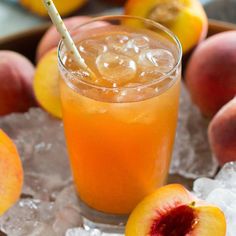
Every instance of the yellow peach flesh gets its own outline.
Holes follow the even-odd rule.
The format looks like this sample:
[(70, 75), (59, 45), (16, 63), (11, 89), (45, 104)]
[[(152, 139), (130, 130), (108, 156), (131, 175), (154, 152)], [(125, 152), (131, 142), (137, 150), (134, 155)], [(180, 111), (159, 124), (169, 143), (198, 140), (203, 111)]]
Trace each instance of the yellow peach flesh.
[(23, 182), (23, 171), (21, 161), (16, 148), (14, 144), (8, 136), (0, 129), (0, 175), (1, 173), (0, 182), (0, 216), (6, 212), (18, 199), (21, 193)]
[[(72, 0), (68, 1), (60, 0), (54, 0), (54, 2), (60, 14), (63, 16), (67, 15), (74, 11), (78, 8), (82, 6), (87, 0)], [(20, 0), (21, 5), (33, 12), (41, 16), (47, 16), (47, 11), (43, 4), (43, 1), (39, 0)]]
[[(152, 194), (144, 199), (135, 209), (130, 216), (126, 228), (125, 236), (147, 236), (160, 235), (164, 236), (175, 235), (180, 235), (197, 236), (225, 236), (226, 230), (226, 223), (224, 215), (218, 207), (206, 205), (201, 201), (195, 198), (182, 186), (178, 184), (171, 184), (158, 189)], [(173, 234), (174, 231), (177, 234)]]
[(35, 77), (34, 76), (33, 86), (35, 94), (37, 100), (41, 106), (43, 108), (48, 112), (58, 118), (61, 118), (62, 114), (61, 113), (61, 108), (59, 88), (59, 72), (57, 62), (57, 51), (58, 50), (54, 49), (50, 51), (49, 51), (40, 61), (36, 68)]

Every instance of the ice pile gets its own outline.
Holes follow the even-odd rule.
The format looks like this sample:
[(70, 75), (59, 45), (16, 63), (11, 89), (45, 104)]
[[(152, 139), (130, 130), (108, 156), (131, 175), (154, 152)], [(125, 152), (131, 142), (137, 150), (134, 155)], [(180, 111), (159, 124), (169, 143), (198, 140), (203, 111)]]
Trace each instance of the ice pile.
[[(51, 117), (40, 109), (32, 109), (29, 113), (21, 114), (13, 114), (0, 119), (0, 127), (13, 139), (17, 146), (23, 162), (24, 174), (24, 182), (22, 199), (2, 217), (0, 219), (0, 229), (4, 232), (11, 236), (36, 235), (64, 235), (65, 230), (70, 227), (74, 227), (78, 226), (81, 220), (78, 207), (78, 204), (68, 201), (68, 195), (70, 195), (70, 199), (76, 199), (73, 188), (71, 188), (69, 193), (65, 196), (67, 192), (67, 186), (71, 185), (71, 176), (70, 169), (67, 157), (62, 125), (61, 122)], [(63, 199), (65, 203), (62, 204)]]
[(23, 191), (28, 197), (49, 201), (55, 198), (57, 192), (59, 192), (71, 182), (71, 175), (64, 138), (62, 123), (41, 110), (42, 109), (32, 109), (29, 113), (21, 114), (13, 114), (0, 119), (0, 128), (2, 129), (13, 139), (17, 146), (21, 157), (23, 161), (23, 165), (25, 176), (25, 183)]
[(100, 230), (96, 229), (86, 230), (82, 228), (75, 228), (71, 229), (68, 229), (65, 236), (124, 236), (120, 234), (112, 234), (102, 233)]
[(173, 156), (170, 172), (172, 174), (178, 174), (185, 177), (195, 179), (201, 176), (206, 176), (211, 177), (215, 175), (218, 166), (216, 160), (212, 156), (209, 146), (207, 134), (208, 122), (207, 120), (203, 118), (199, 110), (192, 103), (188, 93), (186, 89), (183, 84), (181, 93), (180, 104), (180, 110), (179, 114), (177, 131)]
[(235, 218), (236, 220), (236, 162), (230, 162), (225, 165), (217, 175), (215, 179), (204, 178), (200, 178), (195, 181), (193, 189), (195, 194), (199, 197), (206, 200), (208, 202), (216, 205), (220, 207), (224, 213), (226, 217), (227, 223), (227, 236), (236, 236)]
[(70, 228), (78, 227), (82, 225), (82, 220), (79, 207), (78, 202), (73, 186), (68, 186), (58, 194), (55, 201), (44, 201), (39, 199), (23, 198), (13, 207), (5, 214), (0, 218), (0, 230), (10, 236), (39, 236), (43, 235), (52, 236), (64, 236), (67, 229)]
[[(5, 214), (0, 220), (0, 230), (5, 233), (11, 236), (34, 236), (39, 235), (60, 236), (65, 235), (66, 231), (68, 236), (77, 235), (80, 229), (72, 229), (82, 225), (82, 221), (74, 188), (73, 188), (65, 144), (62, 123), (49, 115), (40, 109), (34, 108), (27, 113), (23, 114), (13, 114), (0, 119), (0, 128), (4, 130), (15, 142), (20, 153), (23, 163), (25, 178), (22, 197), (20, 201)], [(172, 163), (171, 173), (177, 173), (188, 177), (211, 176), (215, 173), (217, 166), (211, 156), (206, 136), (206, 131), (207, 123), (201, 116), (197, 109), (193, 107), (186, 92), (183, 88), (181, 98), (179, 124), (173, 162)], [(97, 233), (99, 235), (98, 231), (90, 235)]]

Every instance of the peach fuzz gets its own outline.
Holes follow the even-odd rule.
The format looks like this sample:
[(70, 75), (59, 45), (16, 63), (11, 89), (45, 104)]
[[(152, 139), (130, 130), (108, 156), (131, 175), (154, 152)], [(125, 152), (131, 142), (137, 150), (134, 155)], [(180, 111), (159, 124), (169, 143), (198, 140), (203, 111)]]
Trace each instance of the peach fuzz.
[(33, 92), (32, 85), (33, 78), (35, 69), (32, 63), (26, 58), (22, 55), (12, 51), (8, 51), (2, 50), (0, 53), (0, 115), (4, 115), (8, 114), (12, 112), (24, 112), (28, 110), (32, 106), (36, 105)]
[[(87, 1), (88, 0), (71, 0), (67, 1), (63, 0), (54, 0), (54, 2), (60, 14), (63, 16), (67, 15), (73, 12), (80, 7), (84, 5)], [(20, 0), (20, 4), (24, 7), (32, 12), (37, 14), (41, 16), (47, 16), (47, 12), (46, 8), (45, 8), (42, 0)]]
[(230, 31), (214, 35), (200, 44), (191, 57), (186, 69), (185, 78), (187, 87), (190, 92), (193, 101), (200, 109), (205, 116), (212, 117), (219, 109), (236, 95), (236, 31)]
[(55, 48), (50, 51), (41, 59), (36, 68), (35, 76), (34, 77), (33, 86), (36, 98), (41, 107), (54, 116), (58, 118), (62, 118), (61, 109), (60, 97), (59, 88), (59, 72), (57, 64), (57, 52), (56, 48)]
[(202, 201), (195, 198), (181, 185), (177, 184), (170, 184), (158, 189), (152, 194), (148, 196), (134, 209), (129, 218), (126, 228), (125, 235), (128, 236), (168, 236), (172, 235), (205, 236), (225, 236), (226, 232), (226, 222), (225, 217), (221, 210), (215, 206), (206, 204)]
[(209, 141), (211, 149), (218, 161), (221, 165), (225, 164), (226, 162), (235, 161), (236, 161), (236, 98), (235, 96), (232, 100), (222, 107), (219, 111), (214, 117), (210, 123), (209, 127), (208, 132)]
[(19, 198), (21, 193), (23, 182), (23, 171), (21, 161), (17, 151), (16, 147), (10, 138), (0, 129), (0, 172), (1, 176), (0, 181), (0, 216), (6, 212)]
[[(59, 42), (61, 39), (61, 37), (57, 31), (55, 26), (53, 24), (46, 32), (40, 41), (36, 52), (36, 61), (38, 62), (42, 56), (52, 49), (58, 46)], [(65, 24), (69, 31), (78, 26), (90, 20), (91, 18), (92, 17), (84, 16), (77, 16), (73, 17), (67, 18), (63, 20)]]
[(125, 7), (125, 14), (143, 17), (153, 20), (165, 26), (171, 30), (179, 39), (182, 45), (183, 51), (185, 53), (187, 52), (195, 46), (206, 37), (208, 28), (208, 22), (207, 17), (203, 8), (201, 4), (198, 0), (148, 0), (144, 1), (136, 0), (128, 0)]

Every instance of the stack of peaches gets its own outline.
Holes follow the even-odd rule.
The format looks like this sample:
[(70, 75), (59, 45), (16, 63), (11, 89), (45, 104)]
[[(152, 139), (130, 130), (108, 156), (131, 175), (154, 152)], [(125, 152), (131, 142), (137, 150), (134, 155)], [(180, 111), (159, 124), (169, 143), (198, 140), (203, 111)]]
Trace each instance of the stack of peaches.
[[(184, 57), (190, 56), (184, 74), (184, 82), (190, 93), (192, 100), (199, 108), (204, 116), (209, 118), (210, 122), (208, 132), (208, 136), (212, 151), (221, 165), (226, 162), (236, 160), (236, 31), (220, 33), (206, 39), (208, 23), (206, 15), (198, 0), (148, 0), (144, 2), (140, 0), (127, 0), (125, 8), (125, 14), (149, 18), (166, 26), (177, 35), (182, 45)], [(59, 74), (57, 66), (57, 48), (60, 38), (53, 25), (45, 34), (38, 45), (36, 55), (36, 67), (24, 56), (12, 51), (0, 51), (0, 116), (15, 112), (26, 112), (30, 107), (38, 105), (55, 117), (61, 119), (61, 110), (58, 85), (59, 79)], [(214, 206), (210, 206), (194, 197), (181, 185), (176, 184), (164, 186), (140, 203), (131, 215), (127, 225), (126, 236), (176, 236), (193, 235), (206, 236), (210, 235), (219, 236), (224, 236), (226, 231), (225, 218), (221, 210)], [(0, 216), (19, 198), (23, 181), (23, 172), (20, 159), (15, 146), (6, 134), (0, 130), (0, 174), (5, 177), (0, 179)], [(85, 22), (91, 18), (83, 15), (64, 19), (69, 30), (75, 26)], [(22, 0), (23, 5), (33, 1)]]

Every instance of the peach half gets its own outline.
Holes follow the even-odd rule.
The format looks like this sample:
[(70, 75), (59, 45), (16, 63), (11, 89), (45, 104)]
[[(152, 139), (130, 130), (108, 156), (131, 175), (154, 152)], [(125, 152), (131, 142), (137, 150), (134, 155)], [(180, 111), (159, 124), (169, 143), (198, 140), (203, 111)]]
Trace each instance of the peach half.
[[(82, 6), (86, 3), (86, 0), (72, 0), (68, 1), (62, 0), (54, 0), (54, 2), (60, 14), (63, 16), (67, 15), (71, 13), (77, 9)], [(20, 0), (20, 4), (27, 9), (41, 16), (46, 16), (48, 15), (47, 12), (46, 8), (45, 8), (42, 0)]]
[(182, 45), (183, 50), (184, 54), (195, 46), (202, 40), (206, 37), (208, 25), (207, 17), (203, 8), (201, 4), (198, 0), (147, 0), (143, 1), (137, 0), (128, 0), (125, 9), (125, 14), (130, 15), (138, 16), (150, 19), (155, 21), (165, 26), (171, 30), (179, 39)]
[(170, 184), (172, 185), (167, 185), (158, 189), (152, 194), (144, 199), (135, 209), (130, 216), (126, 228), (125, 236), (217, 236), (225, 236), (226, 232), (226, 222), (225, 217), (219, 208), (211, 205), (207, 205), (192, 196), (182, 185), (176, 184)]
[(58, 118), (62, 118), (61, 109), (60, 97), (59, 88), (59, 72), (57, 64), (57, 50), (58, 49), (54, 48), (45, 55), (39, 62), (36, 68), (33, 84), (34, 93), (37, 100), (41, 107), (54, 116)]
[(0, 182), (0, 216), (6, 212), (18, 199), (21, 193), (23, 182), (23, 171), (21, 161), (17, 151), (16, 147), (10, 138), (0, 129), (0, 175), (1, 173)]

